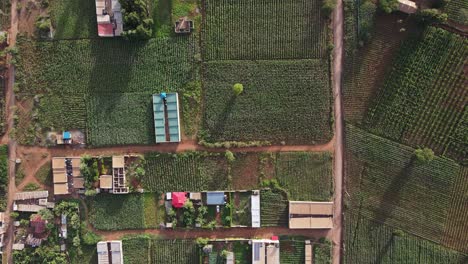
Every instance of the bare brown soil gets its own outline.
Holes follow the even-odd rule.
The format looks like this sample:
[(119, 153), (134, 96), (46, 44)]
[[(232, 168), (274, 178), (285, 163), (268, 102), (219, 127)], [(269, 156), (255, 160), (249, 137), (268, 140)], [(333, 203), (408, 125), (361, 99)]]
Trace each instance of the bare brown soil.
[(20, 32), (28, 36), (33, 36), (35, 32), (36, 26), (35, 28), (35, 23), (37, 18), (41, 13), (41, 11), (38, 3), (37, 3), (33, 0), (22, 0), (18, 2), (21, 3), (22, 7), (23, 7), (19, 13), (19, 19), (18, 28), (19, 32)]

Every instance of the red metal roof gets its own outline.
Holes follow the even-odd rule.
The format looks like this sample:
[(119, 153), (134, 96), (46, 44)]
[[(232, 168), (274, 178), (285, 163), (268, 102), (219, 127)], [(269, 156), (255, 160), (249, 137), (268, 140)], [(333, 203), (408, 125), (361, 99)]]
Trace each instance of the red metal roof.
[(113, 25), (111, 24), (98, 24), (98, 35), (102, 37), (110, 37), (114, 36), (113, 27)]
[(173, 192), (172, 195), (172, 206), (176, 208), (182, 208), (187, 198), (186, 197), (186, 192)]
[(279, 240), (279, 237), (277, 236), (273, 236), (272, 235), (271, 240), (275, 240), (275, 241)]
[(35, 215), (35, 216), (30, 222), (31, 227), (35, 228), (34, 229), (34, 233), (36, 234), (40, 234), (44, 232), (45, 230), (46, 224), (44, 220), (42, 219), (40, 215)]

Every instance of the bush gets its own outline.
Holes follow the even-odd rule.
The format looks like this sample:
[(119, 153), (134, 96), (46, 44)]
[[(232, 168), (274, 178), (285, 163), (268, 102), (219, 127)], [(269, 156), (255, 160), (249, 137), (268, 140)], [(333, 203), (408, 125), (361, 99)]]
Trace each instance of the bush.
[(433, 151), (431, 149), (427, 148), (422, 148), (424, 149), (416, 149), (414, 152), (415, 155), (419, 163), (427, 163), (433, 160), (435, 156)]
[(91, 231), (89, 231), (85, 233), (82, 238), (85, 245), (94, 246), (100, 241), (101, 241), (102, 237), (98, 235)]
[(239, 83), (237, 83), (233, 85), (233, 91), (236, 96), (240, 95), (243, 91), (243, 85)]
[(231, 163), (235, 161), (235, 157), (233, 153), (231, 151), (227, 150), (225, 153), (225, 156), (228, 161), (229, 162)]
[(87, 189), (85, 192), (85, 196), (95, 196), (97, 193), (98, 192), (94, 189)]
[(398, 1), (396, 0), (380, 0), (378, 3), (379, 9), (386, 13), (390, 13), (398, 9)]
[(446, 22), (448, 18), (447, 14), (443, 13), (436, 9), (426, 9), (419, 11), (416, 16), (417, 20), (421, 23), (423, 24), (442, 23)]
[(329, 17), (333, 11), (336, 7), (336, 0), (324, 0), (322, 4), (322, 10), (327, 17)]
[(32, 183), (28, 183), (24, 188), (23, 191), (34, 191), (39, 189), (40, 187), (40, 186), (33, 182), (30, 182)]
[(129, 39), (142, 40), (151, 38), (152, 34), (152, 30), (154, 23), (153, 19), (149, 18), (149, 12), (147, 9), (147, 5), (146, 1), (142, 0), (118, 0), (121, 4), (122, 8), (123, 19), (124, 25), (124, 29), (123, 36)]

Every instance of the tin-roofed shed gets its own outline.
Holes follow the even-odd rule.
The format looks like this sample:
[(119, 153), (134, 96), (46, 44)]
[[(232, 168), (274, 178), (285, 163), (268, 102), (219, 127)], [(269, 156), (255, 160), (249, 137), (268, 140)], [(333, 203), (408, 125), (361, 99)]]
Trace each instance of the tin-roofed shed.
[(180, 142), (181, 140), (180, 126), (179, 113), (179, 108), (178, 93), (162, 93), (153, 95), (153, 106), (155, 134), (155, 143), (174, 142)]
[(225, 203), (225, 199), (224, 194), (225, 196), (224, 192), (207, 192), (207, 205), (224, 205)]

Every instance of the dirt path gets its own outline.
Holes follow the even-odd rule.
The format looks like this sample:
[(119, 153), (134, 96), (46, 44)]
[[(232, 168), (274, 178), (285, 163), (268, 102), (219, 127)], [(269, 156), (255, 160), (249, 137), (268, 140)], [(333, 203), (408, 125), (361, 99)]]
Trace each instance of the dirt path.
[(324, 237), (331, 238), (332, 232), (328, 230), (292, 230), (286, 227), (267, 227), (263, 228), (223, 228), (212, 230), (197, 230), (193, 229), (189, 230), (181, 229), (170, 230), (150, 229), (135, 230), (113, 231), (94, 231), (106, 240), (120, 239), (121, 237), (125, 235), (146, 234), (159, 235), (169, 239), (176, 239), (206, 237), (213, 239), (218, 238), (218, 239), (227, 238), (269, 238), (274, 235), (297, 235), (318, 238)]
[[(121, 146), (97, 148), (81, 148), (77, 149), (57, 147), (54, 148), (18, 146), (18, 150), (25, 154), (31, 153), (42, 154), (48, 154), (53, 157), (60, 156), (77, 156), (85, 154), (94, 155), (124, 154), (135, 153), (160, 152), (172, 152), (195, 151), (225, 152), (227, 148), (209, 148), (198, 145), (196, 141), (188, 140), (177, 144), (171, 143), (167, 144), (149, 145), (137, 145)], [(334, 150), (335, 141), (334, 138), (329, 142), (322, 145), (294, 145), (284, 146), (280, 145), (255, 147), (237, 148), (229, 148), (230, 151), (235, 152), (280, 152), (311, 151), (315, 152), (328, 151), (333, 152)]]
[[(44, 165), (50, 160), (48, 156), (40, 160), (32, 162), (33, 161), (23, 161), (25, 177), (17, 188), (17, 190), (21, 190), (29, 183), (35, 183), (43, 189), (47, 189), (46, 188), (39, 180), (35, 178), (35, 176), (39, 169)], [(21, 152), (19, 156), (21, 159)]]
[(343, 175), (343, 119), (342, 110), (343, 108), (341, 92), (343, 64), (343, 5), (342, 0), (337, 0), (337, 5), (333, 14), (333, 34), (334, 38), (333, 65), (333, 90), (334, 98), (335, 120), (335, 139), (334, 178), (335, 195), (334, 204), (334, 213), (332, 241), (333, 245), (333, 264), (340, 264), (342, 255), (342, 232), (343, 214), (342, 209)]
[[(11, 129), (14, 126), (13, 111), (10, 111), (10, 108), (15, 105), (15, 97), (13, 89), (15, 74), (15, 69), (14, 65), (9, 64), (8, 73), (8, 81), (6, 87), (6, 98), (7, 126), (5, 136), (1, 142), (8, 143), (9, 151), (8, 155), (9, 161), (9, 177), (8, 198), (5, 218), (7, 227), (5, 240), (4, 252), (4, 256), (6, 259), (6, 263), (13, 263), (12, 258), (12, 247), (14, 236), (14, 232), (13, 225), (9, 218), (13, 204), (13, 200), (16, 191), (15, 180), (15, 170), (16, 150), (17, 144), (15, 140), (9, 137), (9, 133)], [(16, 43), (16, 39), (18, 26), (17, 7), (17, 0), (11, 0), (11, 23), (9, 33), (9, 46), (14, 47)], [(8, 62), (12, 59), (8, 54)]]

